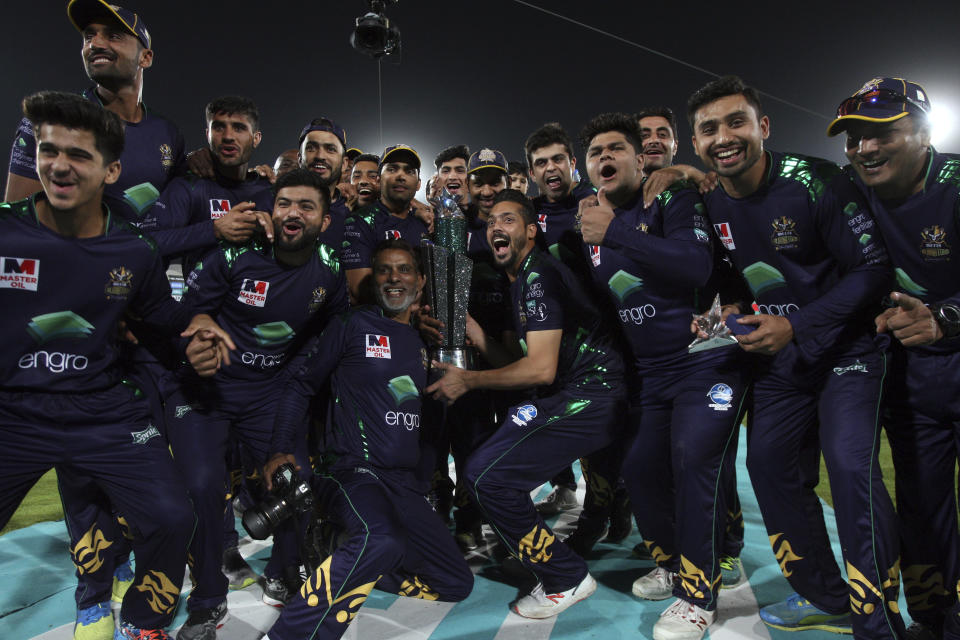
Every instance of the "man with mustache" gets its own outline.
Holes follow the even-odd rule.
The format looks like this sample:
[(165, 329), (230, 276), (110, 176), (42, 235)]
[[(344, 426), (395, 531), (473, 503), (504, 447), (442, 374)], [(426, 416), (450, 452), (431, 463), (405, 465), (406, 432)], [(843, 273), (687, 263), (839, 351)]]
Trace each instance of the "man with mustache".
[[(227, 580), (221, 572), (226, 465), (225, 460), (227, 438), (234, 437), (253, 457), (257, 467), (266, 461), (278, 394), (268, 390), (281, 382), (285, 362), (305, 341), (321, 329), (329, 316), (347, 308), (346, 284), (333, 250), (317, 240), (328, 223), (329, 192), (315, 173), (297, 169), (280, 177), (273, 186), (275, 197), (273, 208), (274, 245), (251, 242), (239, 246), (226, 243), (203, 258), (188, 278), (182, 303), (191, 309), (202, 309), (217, 318), (234, 336), (238, 348), (232, 366), (221, 367), (208, 385), (202, 385), (192, 376), (181, 376), (181, 385), (168, 402), (168, 438), (197, 512), (198, 524), (191, 546), (193, 586), (187, 606), (190, 616), (178, 635), (178, 640), (213, 640), (226, 615)], [(286, 521), (274, 534), (274, 551), (265, 570), (264, 602), (281, 607), (298, 584), (292, 583), (299, 563), (295, 525)], [(308, 469), (305, 432), (298, 435), (295, 452), (304, 469)]]
[(300, 438), (294, 426), (301, 423), (311, 399), (329, 378), (333, 396), (332, 425), (327, 434), (325, 463), (311, 484), (327, 516), (341, 528), (343, 543), (325, 560), (286, 607), (264, 640), (332, 639), (341, 637), (374, 587), (403, 596), (455, 603), (469, 596), (474, 578), (442, 521), (425, 498), (426, 486), (416, 478), (421, 455), (420, 393), (426, 384), (428, 362), (426, 348), (417, 330), (410, 325), (411, 307), (420, 297), (425, 280), (416, 251), (406, 241), (389, 239), (373, 248), (371, 267), (375, 304), (356, 307), (330, 321), (322, 335), (312, 340), (300, 367), (293, 374), (282, 395), (274, 424), (272, 455), (263, 472), (268, 479), (282, 463), (297, 463), (293, 453)]
[(345, 221), (356, 204), (356, 194), (349, 182), (351, 174), (346, 174), (346, 184), (342, 184), (346, 147), (346, 132), (340, 125), (325, 116), (314, 119), (302, 128), (298, 143), (298, 157), (300, 167), (316, 173), (328, 190), (331, 203), (330, 210), (331, 224), (320, 238), (325, 244), (340, 249), (343, 239)]

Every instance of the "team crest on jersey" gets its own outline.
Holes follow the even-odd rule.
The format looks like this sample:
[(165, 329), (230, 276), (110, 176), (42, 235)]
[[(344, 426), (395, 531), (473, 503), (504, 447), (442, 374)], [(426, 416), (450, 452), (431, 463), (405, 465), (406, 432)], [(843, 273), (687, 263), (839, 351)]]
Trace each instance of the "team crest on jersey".
[(16, 289), (28, 291), (38, 291), (38, 286), (40, 260), (15, 257), (0, 257), (0, 288)]
[(391, 349), (389, 336), (372, 334), (366, 334), (365, 339), (365, 356), (368, 358), (391, 359)]
[(772, 225), (774, 232), (771, 237), (771, 242), (776, 250), (791, 249), (797, 249), (799, 238), (796, 232), (796, 223), (790, 217), (782, 216), (773, 220)]
[(592, 245), (589, 247), (589, 251), (592, 264), (595, 267), (599, 267), (601, 264), (600, 246), (596, 245)]
[(385, 238), (388, 240), (401, 240), (401, 235), (400, 231), (396, 230), (385, 230)]
[(713, 225), (724, 247), (728, 250), (735, 250), (736, 248), (732, 232), (732, 228), (729, 222), (719, 223)]
[(945, 261), (950, 259), (951, 247), (946, 241), (946, 230), (939, 225), (933, 225), (935, 226), (924, 228), (921, 232), (922, 241), (921, 246), (921, 253), (926, 261)]
[(210, 207), (210, 217), (215, 220), (221, 218), (229, 212), (231, 208), (231, 202), (227, 199), (209, 199)]
[(542, 232), (546, 233), (547, 229), (547, 215), (542, 213), (538, 215), (538, 224)]
[(248, 305), (258, 307), (264, 307), (269, 287), (269, 282), (250, 279), (244, 279), (241, 285), (239, 295), (237, 300)]
[(173, 157), (173, 150), (169, 144), (164, 143), (159, 146), (159, 149), (161, 157), (161, 163), (164, 168), (168, 170), (173, 167), (174, 162)]
[(722, 383), (717, 383), (709, 390), (707, 396), (711, 401), (707, 406), (717, 411), (728, 411), (732, 405), (733, 391), (729, 385)]
[(105, 287), (105, 292), (107, 300), (127, 300), (132, 288), (133, 273), (123, 266), (110, 270), (108, 277), (108, 281)]
[(529, 404), (518, 407), (515, 413), (511, 417), (512, 421), (519, 426), (527, 426), (529, 421), (533, 420), (538, 415), (538, 411), (534, 405)]
[(312, 314), (318, 311), (323, 304), (326, 298), (326, 290), (322, 287), (318, 287), (311, 292), (311, 300), (308, 306), (308, 312)]

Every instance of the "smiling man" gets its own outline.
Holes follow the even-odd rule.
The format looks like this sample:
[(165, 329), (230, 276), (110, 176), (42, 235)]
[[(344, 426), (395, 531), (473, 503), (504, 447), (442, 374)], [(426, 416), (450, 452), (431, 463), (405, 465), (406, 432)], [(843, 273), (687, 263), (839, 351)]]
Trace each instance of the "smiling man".
[(678, 138), (676, 120), (673, 110), (667, 107), (652, 107), (635, 114), (641, 133), (642, 153), (644, 158), (643, 173), (648, 176), (654, 171), (671, 166), (678, 149)]
[[(877, 416), (886, 360), (872, 338), (875, 304), (886, 291), (891, 275), (884, 247), (877, 237), (866, 202), (836, 165), (823, 160), (764, 150), (771, 124), (763, 112), (757, 92), (732, 75), (708, 83), (689, 98), (688, 111), (694, 149), (706, 167), (718, 173), (720, 186), (705, 197), (707, 212), (733, 265), (745, 277), (758, 311), (736, 321), (752, 331), (737, 338), (742, 348), (758, 357), (747, 464), (773, 550), (795, 593), (784, 602), (762, 607), (760, 617), (771, 626), (792, 630), (815, 628), (849, 632), (870, 638), (899, 638), (905, 630), (896, 605), (899, 590), (896, 514), (882, 481), (877, 455), (879, 432)], [(819, 476), (817, 440), (827, 466), (849, 585), (845, 584), (832, 554), (813, 480)], [(750, 309), (746, 300), (739, 303), (740, 313)]]
[(355, 159), (351, 175), (351, 183), (357, 191), (357, 206), (362, 207), (372, 204), (380, 198), (380, 183), (379, 166), (380, 158), (372, 154), (361, 154)]
[(434, 367), (444, 370), (444, 376), (425, 391), (437, 399), (453, 402), (472, 389), (519, 390), (535, 389), (535, 397), (511, 408), (499, 429), (476, 450), (466, 463), (465, 477), (470, 493), (511, 555), (538, 577), (539, 585), (510, 606), (515, 613), (528, 618), (549, 618), (592, 594), (597, 587), (583, 559), (557, 538), (535, 509), (529, 493), (579, 457), (607, 446), (613, 439), (618, 416), (624, 409), (623, 363), (597, 311), (570, 270), (534, 246), (537, 229), (532, 203), (516, 190), (505, 190), (496, 197), (488, 222), (487, 238), (495, 263), (510, 278), (514, 328), (524, 355), (518, 359), (468, 317), (468, 336), (493, 369), (470, 371), (435, 362)]
[(921, 86), (904, 78), (874, 78), (841, 103), (827, 135), (846, 134), (845, 149), (857, 183), (868, 196), (876, 222), (882, 232), (896, 273), (896, 289), (888, 295), (895, 305), (876, 318), (878, 330), (894, 337), (884, 403), (884, 423), (890, 442), (896, 473), (897, 509), (901, 518), (901, 566), (913, 637), (940, 637), (946, 620), (949, 634), (960, 635), (960, 616), (945, 614), (956, 600), (955, 586), (960, 578), (960, 564), (953, 476), (960, 451), (957, 446), (960, 423), (960, 377), (945, 373), (960, 371), (960, 261), (953, 256), (960, 232), (957, 214), (960, 198), (960, 160), (937, 152), (931, 145), (930, 98)]
[[(339, 187), (342, 179), (346, 149), (346, 132), (340, 125), (325, 116), (314, 119), (302, 128), (298, 143), (300, 167), (316, 173), (329, 191), (331, 224), (320, 238), (324, 243), (339, 250), (344, 240), (344, 231), (345, 221), (354, 205), (350, 201), (354, 194), (348, 199), (348, 194), (342, 193)], [(352, 188), (349, 184), (341, 188), (348, 191)], [(345, 178), (348, 183), (351, 176), (349, 171)]]

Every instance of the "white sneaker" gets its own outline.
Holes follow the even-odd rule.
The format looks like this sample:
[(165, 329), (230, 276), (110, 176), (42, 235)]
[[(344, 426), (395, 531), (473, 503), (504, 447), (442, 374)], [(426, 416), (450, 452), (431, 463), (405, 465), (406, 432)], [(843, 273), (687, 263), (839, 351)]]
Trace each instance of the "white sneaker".
[(577, 507), (578, 503), (575, 491), (563, 486), (558, 486), (543, 500), (535, 504), (535, 508), (541, 516), (551, 516), (556, 515), (563, 511), (571, 510)]
[(542, 584), (537, 584), (529, 595), (522, 597), (512, 604), (512, 608), (515, 613), (527, 618), (543, 619), (555, 616), (568, 608), (575, 603), (588, 597), (596, 591), (597, 583), (589, 573), (577, 586), (559, 593), (546, 594), (543, 589)]
[(698, 606), (678, 598), (662, 614), (653, 628), (653, 640), (698, 640), (703, 637), (707, 627), (716, 620), (716, 611), (707, 611)]
[(673, 596), (673, 587), (677, 574), (659, 566), (647, 574), (637, 579), (633, 584), (632, 593), (639, 598), (650, 600), (663, 600)]

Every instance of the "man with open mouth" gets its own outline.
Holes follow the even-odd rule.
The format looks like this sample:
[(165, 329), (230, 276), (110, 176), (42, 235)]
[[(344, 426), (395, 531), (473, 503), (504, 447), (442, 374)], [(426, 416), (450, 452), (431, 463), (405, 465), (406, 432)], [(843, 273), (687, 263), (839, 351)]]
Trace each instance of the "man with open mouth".
[(920, 85), (901, 78), (882, 77), (871, 80), (840, 104), (827, 135), (846, 134), (845, 149), (857, 185), (866, 193), (896, 270), (896, 290), (888, 294), (894, 305), (877, 318), (878, 331), (893, 334), (890, 368), (884, 398), (884, 423), (891, 446), (896, 474), (897, 509), (901, 517), (901, 567), (911, 624), (907, 637), (960, 637), (960, 617), (957, 610), (947, 615), (956, 598), (953, 587), (960, 578), (957, 525), (953, 478), (958, 455), (956, 432), (960, 419), (960, 317), (960, 261), (953, 255), (960, 237), (958, 218), (960, 161), (937, 152), (931, 144), (930, 98)]
[(360, 154), (355, 160), (350, 178), (351, 183), (357, 191), (357, 207), (362, 207), (372, 204), (378, 200), (380, 195), (379, 157), (373, 154)]

